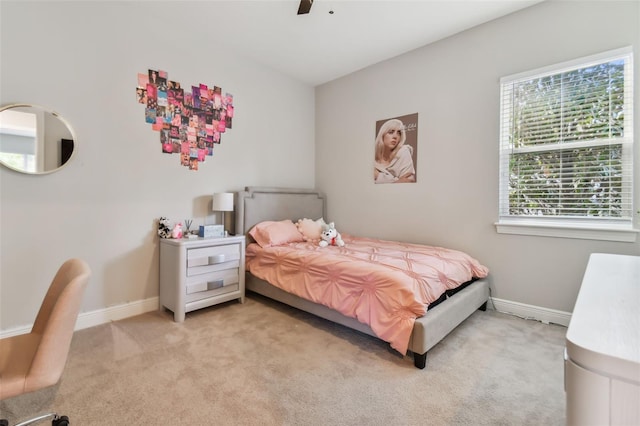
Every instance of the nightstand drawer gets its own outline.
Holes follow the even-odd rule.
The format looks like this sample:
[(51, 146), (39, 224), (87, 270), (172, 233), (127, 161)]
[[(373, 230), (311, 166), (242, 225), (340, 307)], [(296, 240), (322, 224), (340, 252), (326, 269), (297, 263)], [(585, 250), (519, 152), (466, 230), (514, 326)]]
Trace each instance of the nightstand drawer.
[(239, 272), (238, 268), (235, 268), (196, 277), (187, 280), (185, 287), (186, 296), (185, 301), (186, 303), (201, 299), (228, 293), (239, 290)]
[(190, 249), (187, 250), (187, 266), (186, 275), (190, 276), (209, 273), (239, 266), (239, 260), (241, 256), (240, 252), (241, 248), (240, 244), (228, 244), (218, 246)]

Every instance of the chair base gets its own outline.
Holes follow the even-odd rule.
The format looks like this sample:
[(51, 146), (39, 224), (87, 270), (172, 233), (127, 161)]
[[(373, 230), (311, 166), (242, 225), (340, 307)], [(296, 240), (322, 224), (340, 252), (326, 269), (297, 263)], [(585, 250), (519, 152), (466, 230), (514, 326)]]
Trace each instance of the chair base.
[[(69, 426), (69, 418), (66, 416), (59, 416), (55, 413), (49, 413), (18, 423), (13, 426), (26, 426), (48, 419), (52, 419), (52, 426)], [(9, 426), (8, 420), (4, 419), (0, 419), (0, 426)]]

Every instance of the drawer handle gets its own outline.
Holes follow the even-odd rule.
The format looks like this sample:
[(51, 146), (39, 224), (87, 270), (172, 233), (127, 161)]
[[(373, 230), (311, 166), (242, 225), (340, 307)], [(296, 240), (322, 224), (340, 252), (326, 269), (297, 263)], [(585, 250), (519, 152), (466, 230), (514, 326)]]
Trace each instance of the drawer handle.
[(225, 262), (225, 254), (219, 254), (217, 255), (208, 257), (208, 263), (209, 265), (221, 263)]
[(224, 281), (223, 279), (219, 279), (219, 280), (208, 282), (207, 283), (207, 291), (223, 287), (224, 283)]

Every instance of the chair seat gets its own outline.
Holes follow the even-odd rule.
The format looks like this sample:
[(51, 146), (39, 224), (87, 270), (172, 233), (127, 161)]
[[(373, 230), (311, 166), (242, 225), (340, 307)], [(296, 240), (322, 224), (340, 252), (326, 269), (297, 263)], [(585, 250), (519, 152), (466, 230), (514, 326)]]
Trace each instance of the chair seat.
[(10, 337), (0, 340), (0, 400), (23, 394), (26, 390), (26, 379), (32, 364), (32, 362), (41, 339), (41, 335), (37, 333), (29, 333)]

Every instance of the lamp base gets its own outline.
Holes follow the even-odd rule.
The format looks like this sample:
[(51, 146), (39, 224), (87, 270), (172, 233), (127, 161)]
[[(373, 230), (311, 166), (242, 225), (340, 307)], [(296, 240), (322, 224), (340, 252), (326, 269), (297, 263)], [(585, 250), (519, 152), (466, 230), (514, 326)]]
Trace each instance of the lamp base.
[(225, 211), (222, 211), (222, 219), (223, 235), (227, 236), (226, 226), (225, 215)]

